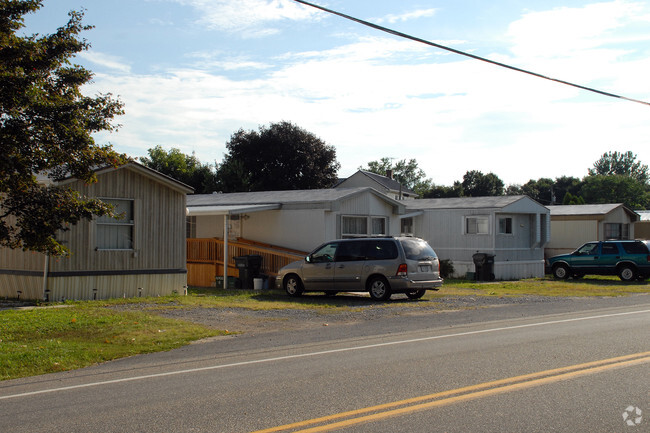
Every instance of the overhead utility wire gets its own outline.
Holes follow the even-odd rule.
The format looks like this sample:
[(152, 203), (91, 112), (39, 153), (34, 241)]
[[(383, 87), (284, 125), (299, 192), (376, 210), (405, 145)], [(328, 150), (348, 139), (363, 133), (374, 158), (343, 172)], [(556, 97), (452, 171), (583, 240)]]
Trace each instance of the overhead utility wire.
[(499, 62), (458, 50), (416, 37), (372, 23), (305, 1), (301, 0), (293, 0), (299, 3), (342, 17), (361, 24), (393, 35), (408, 39), (451, 52), (498, 66), (551, 81), (585, 90), (606, 96), (617, 98), (650, 106), (649, 102), (626, 97), (607, 92), (554, 78)]

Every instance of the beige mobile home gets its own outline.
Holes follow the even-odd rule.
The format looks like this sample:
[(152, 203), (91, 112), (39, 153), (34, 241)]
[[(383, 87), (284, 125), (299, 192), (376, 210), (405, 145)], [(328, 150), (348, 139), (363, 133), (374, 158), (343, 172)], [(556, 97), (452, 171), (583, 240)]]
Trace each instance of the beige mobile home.
[(88, 185), (75, 179), (69, 179), (59, 183), (91, 197), (97, 197), (116, 206), (119, 212), (125, 212), (125, 219), (97, 218), (92, 221), (83, 221), (60, 235), (60, 239), (71, 249), (71, 257), (56, 258), (22, 250), (0, 249), (0, 297), (59, 300), (64, 299), (98, 299), (171, 294), (175, 292), (182, 293), (186, 287), (186, 248), (185, 239), (186, 217), (186, 195), (192, 191), (190, 187), (136, 163), (129, 163), (116, 169), (111, 167), (96, 171), (98, 182)]
[(187, 206), (189, 219), (188, 238), (188, 280), (190, 285), (204, 286), (215, 285), (215, 276), (224, 276), (224, 262), (229, 264), (225, 270), (228, 275), (237, 276), (233, 256), (248, 254), (257, 254), (263, 256), (263, 271), (272, 274), (285, 264), (303, 257), (304, 253), (331, 239), (359, 236), (393, 235), (399, 233), (399, 216), (405, 212), (403, 202), (394, 200), (369, 187), (349, 188), (209, 194), (188, 196)]
[(569, 253), (589, 241), (620, 239), (635, 239), (635, 222), (639, 220), (639, 215), (632, 210), (620, 204), (598, 204), (580, 205), (548, 206), (551, 213), (551, 226), (552, 234), (550, 242), (546, 247), (546, 257), (551, 257), (555, 255)]

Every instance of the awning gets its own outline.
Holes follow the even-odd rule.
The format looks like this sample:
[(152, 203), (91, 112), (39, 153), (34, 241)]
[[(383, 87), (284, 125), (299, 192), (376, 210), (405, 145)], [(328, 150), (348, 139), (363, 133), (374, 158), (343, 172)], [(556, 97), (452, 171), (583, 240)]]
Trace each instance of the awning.
[(188, 206), (186, 209), (186, 216), (206, 216), (229, 215), (233, 215), (279, 209), (281, 208), (281, 204), (264, 204), (262, 205), (226, 205), (204, 206)]

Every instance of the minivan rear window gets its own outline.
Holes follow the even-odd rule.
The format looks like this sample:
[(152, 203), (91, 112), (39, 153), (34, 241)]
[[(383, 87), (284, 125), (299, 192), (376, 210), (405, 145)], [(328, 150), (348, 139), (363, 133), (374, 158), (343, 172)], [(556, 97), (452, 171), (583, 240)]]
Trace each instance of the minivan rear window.
[(407, 259), (412, 260), (431, 260), (437, 258), (436, 254), (429, 244), (425, 241), (420, 239), (405, 239), (401, 241), (401, 243), (403, 248)]

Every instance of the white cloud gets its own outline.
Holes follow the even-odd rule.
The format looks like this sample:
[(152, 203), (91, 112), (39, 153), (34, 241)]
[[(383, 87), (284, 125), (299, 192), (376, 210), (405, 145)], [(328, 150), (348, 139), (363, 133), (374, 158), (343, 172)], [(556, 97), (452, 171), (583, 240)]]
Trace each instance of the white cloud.
[(319, 13), (315, 10), (299, 4), (291, 0), (174, 0), (184, 5), (188, 5), (198, 10), (201, 16), (199, 23), (207, 28), (236, 33), (242, 33), (247, 37), (257, 37), (266, 36), (277, 33), (277, 29), (268, 26), (279, 21), (286, 20), (301, 20), (310, 19)]
[(373, 21), (378, 24), (387, 23), (393, 24), (398, 22), (402, 22), (425, 17), (429, 17), (434, 16), (438, 9), (430, 8), (428, 9), (421, 9), (397, 15), (391, 14)]
[(85, 60), (97, 65), (107, 68), (116, 72), (125, 73), (130, 73), (131, 69), (130, 65), (126, 64), (124, 60), (120, 57), (110, 55), (92, 50), (80, 52), (78, 55)]

